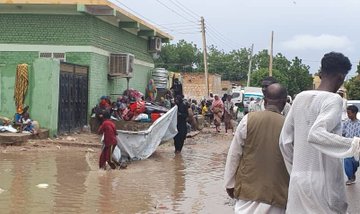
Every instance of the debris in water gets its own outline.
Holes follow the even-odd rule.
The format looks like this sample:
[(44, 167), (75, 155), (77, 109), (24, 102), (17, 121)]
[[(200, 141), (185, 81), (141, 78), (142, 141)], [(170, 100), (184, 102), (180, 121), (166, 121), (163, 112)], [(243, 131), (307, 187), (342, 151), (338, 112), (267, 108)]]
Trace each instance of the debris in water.
[(89, 148), (88, 147), (87, 152), (95, 152), (93, 149)]
[(56, 146), (57, 149), (61, 149), (61, 147), (60, 146)]
[(76, 141), (76, 138), (68, 136), (68, 137), (65, 138), (65, 140), (70, 141)]
[(5, 190), (1, 188), (0, 189), (0, 194), (4, 192), (5, 192)]
[(48, 188), (49, 185), (44, 183), (45, 184), (40, 184), (36, 185), (37, 187), (43, 189)]

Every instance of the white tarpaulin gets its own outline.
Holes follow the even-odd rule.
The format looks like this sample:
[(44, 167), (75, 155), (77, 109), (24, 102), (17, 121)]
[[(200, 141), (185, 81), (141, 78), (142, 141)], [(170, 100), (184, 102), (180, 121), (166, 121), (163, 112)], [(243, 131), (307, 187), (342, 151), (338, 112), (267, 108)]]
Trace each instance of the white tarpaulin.
[(172, 139), (177, 133), (177, 105), (171, 109), (165, 114), (155, 121), (147, 130), (139, 131), (133, 131), (117, 130), (118, 136), (117, 135), (118, 145), (121, 151), (123, 157), (128, 157), (131, 159), (145, 159), (152, 155), (156, 150), (162, 141), (166, 141)]

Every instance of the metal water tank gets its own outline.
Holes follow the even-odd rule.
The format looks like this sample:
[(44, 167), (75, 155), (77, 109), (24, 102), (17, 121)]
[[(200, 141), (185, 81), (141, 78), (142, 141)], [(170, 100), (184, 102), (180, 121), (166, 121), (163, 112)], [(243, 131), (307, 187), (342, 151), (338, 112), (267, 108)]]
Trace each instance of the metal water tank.
[(168, 71), (164, 68), (155, 68), (152, 73), (152, 79), (153, 79), (155, 84), (157, 88), (167, 88), (168, 80)]

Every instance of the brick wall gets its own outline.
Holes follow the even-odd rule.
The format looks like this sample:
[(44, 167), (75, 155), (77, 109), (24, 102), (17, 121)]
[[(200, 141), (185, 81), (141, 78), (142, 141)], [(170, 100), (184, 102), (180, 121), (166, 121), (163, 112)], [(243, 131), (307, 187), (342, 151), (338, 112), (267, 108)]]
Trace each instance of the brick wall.
[[(205, 97), (207, 97), (207, 92), (205, 84), (205, 77), (204, 73), (182, 73), (182, 81), (184, 94), (186, 98), (191, 98), (199, 100)], [(209, 91), (215, 94), (222, 94), (221, 87), (221, 76), (216, 74), (209, 74)]]

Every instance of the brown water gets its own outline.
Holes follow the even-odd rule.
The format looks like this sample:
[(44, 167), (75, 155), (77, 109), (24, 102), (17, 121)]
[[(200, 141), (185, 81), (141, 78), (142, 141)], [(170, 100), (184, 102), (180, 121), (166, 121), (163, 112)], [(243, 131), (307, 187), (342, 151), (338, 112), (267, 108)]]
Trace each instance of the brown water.
[[(223, 187), (223, 174), (225, 161), (229, 143), (229, 139), (224, 140), (205, 138), (196, 142), (190, 139), (184, 147), (182, 155), (176, 157), (173, 153), (173, 147), (169, 145), (161, 146), (150, 159), (131, 163), (126, 170), (104, 171), (97, 169), (98, 153), (90, 153), (79, 151), (36, 152), (6, 153), (0, 154), (0, 213), (232, 213), (231, 200), (227, 197)], [(48, 188), (38, 188), (37, 184), (49, 184)]]

